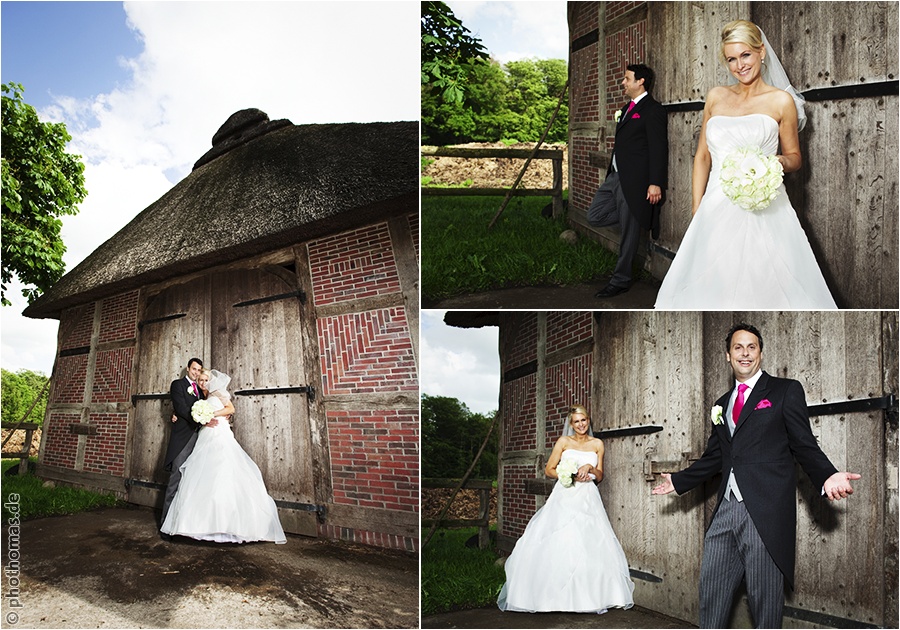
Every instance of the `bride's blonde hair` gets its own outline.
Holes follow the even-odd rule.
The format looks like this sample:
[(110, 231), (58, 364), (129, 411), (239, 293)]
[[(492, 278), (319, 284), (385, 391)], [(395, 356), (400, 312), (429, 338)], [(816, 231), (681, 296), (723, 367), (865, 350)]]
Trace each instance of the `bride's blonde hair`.
[(721, 34), (720, 61), (727, 64), (724, 52), (724, 48), (727, 44), (740, 43), (750, 46), (754, 51), (758, 52), (762, 50), (764, 46), (761, 31), (757, 25), (747, 20), (735, 20), (725, 25), (722, 30)]

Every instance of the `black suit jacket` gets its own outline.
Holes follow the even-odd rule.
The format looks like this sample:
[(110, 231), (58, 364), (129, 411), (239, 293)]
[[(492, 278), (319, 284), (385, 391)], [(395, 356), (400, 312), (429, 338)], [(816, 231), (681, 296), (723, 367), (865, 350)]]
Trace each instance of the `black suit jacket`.
[[(665, 200), (668, 178), (668, 159), (667, 116), (663, 106), (648, 93), (635, 106), (630, 113), (625, 113), (630, 101), (623, 106), (620, 120), (616, 127), (615, 144), (613, 152), (622, 189), (629, 208), (644, 230), (652, 230), (653, 239), (659, 237), (659, 208)], [(647, 198), (648, 185), (657, 185), (663, 190), (663, 196), (659, 203), (652, 207)]]
[(773, 377), (763, 372), (743, 407), (733, 437), (724, 422), (732, 421), (725, 417), (731, 392), (726, 393), (716, 402), (723, 410), (723, 424), (713, 426), (706, 450), (700, 459), (683, 471), (672, 475), (672, 481), (679, 495), (690, 490), (717, 473), (722, 474), (716, 511), (721, 504), (732, 468), (746, 507), (768, 551), (792, 588), (794, 583), (796, 536), (796, 494), (797, 480), (794, 460), (798, 461), (818, 491), (837, 470), (819, 447), (810, 427), (807, 404), (802, 386), (798, 381)]
[(185, 377), (180, 379), (173, 381), (170, 387), (170, 395), (173, 405), (173, 409), (177, 419), (174, 423), (170, 422), (171, 430), (169, 442), (165, 458), (164, 469), (171, 471), (172, 462), (184, 448), (190, 439), (191, 435), (202, 426), (193, 420), (191, 414), (191, 407), (199, 398), (187, 390), (192, 389), (190, 381)]

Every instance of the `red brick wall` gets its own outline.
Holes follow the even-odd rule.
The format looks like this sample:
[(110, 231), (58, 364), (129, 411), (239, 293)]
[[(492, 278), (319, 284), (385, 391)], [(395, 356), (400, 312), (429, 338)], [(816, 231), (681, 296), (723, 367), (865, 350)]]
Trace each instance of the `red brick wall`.
[(99, 342), (105, 342), (129, 340), (135, 339), (138, 308), (138, 292), (134, 291), (122, 295), (104, 299), (101, 305)]
[(319, 306), (379, 295), (400, 292), (400, 284), (387, 223), (381, 223), (311, 242), (308, 246), (314, 293), (314, 305)]
[(511, 465), (504, 467), (501, 489), (503, 504), (503, 518), (500, 524), (500, 535), (520, 537), (537, 508), (536, 495), (528, 494), (524, 491), (526, 480), (534, 478), (534, 471), (532, 466)]
[(421, 260), (420, 253), (420, 244), (419, 221), (419, 215), (417, 214), (408, 216), (409, 223), (412, 237), (416, 253), (417, 260)]
[(48, 465), (74, 469), (76, 461), (78, 436), (70, 432), (69, 425), (80, 422), (80, 414), (66, 413), (51, 413), (45, 420), (42, 438), (45, 442), (43, 446), (43, 458), (42, 462)]
[(417, 391), (418, 385), (415, 361), (413, 353), (411, 336), (404, 307), (396, 307), (317, 319), (323, 392), (327, 395), (404, 391)]
[(591, 312), (560, 311), (547, 313), (547, 335), (546, 350), (548, 354), (592, 338), (592, 327), (593, 317)]
[(91, 403), (104, 403), (129, 402), (131, 394), (131, 376), (135, 350), (133, 346), (125, 348), (97, 351)]
[(516, 338), (511, 344), (511, 349), (506, 359), (506, 364), (501, 368), (505, 371), (537, 359), (537, 348), (536, 346), (538, 337), (537, 318), (537, 314), (531, 313), (529, 314), (522, 314), (522, 323)]
[(536, 375), (532, 374), (503, 384), (502, 388), (504, 416), (506, 420), (502, 449), (508, 452), (534, 449), (536, 445)]
[(97, 434), (87, 436), (84, 459), (84, 471), (119, 476), (124, 476), (124, 457), (126, 442), (126, 436), (129, 414), (125, 413), (91, 413), (89, 417), (89, 423), (97, 427)]
[[(130, 402), (138, 310), (138, 291), (103, 299), (99, 304), (100, 328), (96, 345), (91, 345), (97, 302), (65, 311), (61, 316), (60, 329), (65, 337), (60, 344), (60, 350), (89, 348), (94, 357), (93, 375), (88, 373), (92, 356), (87, 352), (70, 356), (58, 357), (49, 404), (50, 408), (42, 462), (46, 465), (124, 477), (126, 437), (130, 413), (120, 411), (107, 411), (107, 405)], [(51, 408), (55, 405), (77, 405), (88, 409), (87, 424), (97, 428), (96, 433), (80, 436), (71, 432), (71, 425), (81, 423), (82, 413), (57, 413)], [(79, 463), (77, 454), (79, 439), (84, 442), (83, 458)], [(86, 402), (86, 391), (90, 375), (93, 381), (92, 390)]]
[(419, 500), (419, 434), (416, 412), (379, 410), (375, 411), (327, 411), (329, 445), (332, 453), (331, 463), (335, 503), (357, 505), (363, 507), (417, 512)]

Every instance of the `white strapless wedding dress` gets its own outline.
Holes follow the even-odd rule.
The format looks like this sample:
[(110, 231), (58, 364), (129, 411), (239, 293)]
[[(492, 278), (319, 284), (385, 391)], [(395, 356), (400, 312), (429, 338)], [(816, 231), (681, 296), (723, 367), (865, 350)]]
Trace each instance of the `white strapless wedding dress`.
[[(567, 489), (558, 480), (546, 504), (535, 513), (505, 564), (507, 580), (499, 594), (498, 605), (501, 610), (528, 612), (545, 612), (556, 611), (601, 613), (612, 607), (629, 608), (633, 606), (634, 585), (630, 577), (627, 560), (608, 519), (600, 494), (594, 482), (577, 482)], [(574, 460), (578, 466), (597, 463), (597, 453), (566, 449), (561, 458)]]
[(707, 189), (685, 235), (657, 296), (655, 308), (662, 309), (722, 310), (792, 309), (814, 310), (836, 308), (805, 233), (782, 185), (779, 194), (766, 209), (754, 212), (747, 211), (732, 203), (724, 194), (719, 179), (722, 161), (735, 149), (756, 145), (767, 155), (776, 154), (778, 146), (778, 123), (767, 114), (752, 114), (743, 116), (713, 116), (707, 121), (706, 138), (712, 160), (712, 166)]
[[(160, 531), (170, 535), (180, 535), (202, 540), (237, 543), (258, 541), (287, 542), (274, 501), (268, 494), (259, 468), (236, 441), (226, 418), (220, 418), (217, 427), (202, 427), (193, 451), (181, 468), (182, 477), (175, 497)], [(214, 395), (207, 399), (216, 411), (223, 408), (222, 402)]]

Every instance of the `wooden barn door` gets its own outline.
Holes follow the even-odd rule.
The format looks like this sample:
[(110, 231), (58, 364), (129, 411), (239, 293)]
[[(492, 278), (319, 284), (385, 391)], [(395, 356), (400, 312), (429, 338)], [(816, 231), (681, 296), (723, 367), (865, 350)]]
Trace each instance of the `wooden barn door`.
[(193, 356), (206, 357), (209, 353), (209, 279), (201, 278), (188, 283), (172, 287), (149, 299), (139, 323), (139, 349), (135, 366), (134, 422), (131, 431), (131, 458), (128, 476), (128, 500), (137, 504), (160, 507), (168, 474), (163, 471), (164, 458), (169, 438), (169, 424), (172, 413), (169, 391), (171, 382), (184, 375), (187, 360)]
[(315, 395), (315, 376), (308, 377), (304, 370), (302, 324), (304, 305), (295, 274), (277, 266), (264, 269), (238, 270), (217, 273), (164, 290), (149, 300), (141, 319), (130, 471), (128, 475), (128, 501), (159, 508), (168, 476), (162, 467), (169, 436), (168, 423), (172, 413), (169, 391), (171, 381), (183, 375), (187, 359), (193, 356), (202, 358), (206, 367), (218, 369), (232, 376), (230, 387), (236, 411), (233, 428), (236, 439), (259, 467), (270, 494), (279, 506), (282, 523), (286, 531), (314, 536), (317, 532), (310, 440), (309, 406)]
[(233, 428), (237, 440), (260, 468), (270, 494), (279, 505), (283, 525), (287, 531), (315, 536), (317, 531), (316, 522), (309, 415), (310, 404), (316, 395), (314, 377), (304, 373), (302, 321), (306, 301), (298, 288), (296, 275), (280, 267), (269, 267), (264, 269), (238, 270), (216, 274), (211, 277), (211, 302), (212, 344), (209, 365), (225, 372), (233, 378), (230, 387), (236, 411)]

